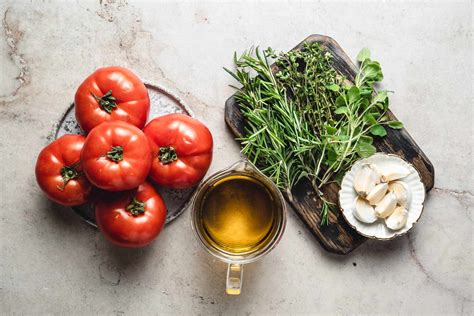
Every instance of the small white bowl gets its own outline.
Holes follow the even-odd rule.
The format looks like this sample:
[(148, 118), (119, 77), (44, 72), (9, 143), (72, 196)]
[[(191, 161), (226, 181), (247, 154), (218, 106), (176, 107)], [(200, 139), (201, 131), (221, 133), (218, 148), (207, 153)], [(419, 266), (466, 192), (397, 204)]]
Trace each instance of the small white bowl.
[[(358, 160), (345, 175), (342, 181), (339, 193), (339, 200), (343, 216), (350, 226), (356, 230), (360, 234), (368, 238), (380, 240), (390, 240), (406, 233), (410, 230), (419, 219), (423, 210), (423, 205), (425, 198), (425, 188), (418, 172), (411, 164), (398, 156), (391, 154), (377, 153), (370, 157)], [(402, 181), (408, 188), (411, 194), (411, 198), (407, 207), (408, 213), (407, 223), (404, 227), (396, 231), (390, 230), (385, 224), (383, 219), (379, 219), (375, 222), (370, 224), (364, 223), (355, 218), (353, 213), (355, 208), (355, 203), (357, 195), (353, 187), (354, 175), (361, 167), (367, 163), (371, 163), (383, 168), (385, 164), (394, 163), (401, 164), (407, 167), (410, 171), (409, 175), (396, 181)]]

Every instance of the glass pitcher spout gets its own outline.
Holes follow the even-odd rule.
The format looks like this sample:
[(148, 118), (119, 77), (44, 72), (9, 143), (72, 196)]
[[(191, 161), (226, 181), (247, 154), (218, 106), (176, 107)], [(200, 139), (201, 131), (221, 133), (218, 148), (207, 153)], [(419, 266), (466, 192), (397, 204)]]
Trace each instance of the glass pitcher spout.
[(252, 174), (257, 175), (260, 177), (266, 177), (253, 163), (246, 158), (242, 158), (242, 159), (238, 161), (224, 171), (228, 171), (243, 172)]

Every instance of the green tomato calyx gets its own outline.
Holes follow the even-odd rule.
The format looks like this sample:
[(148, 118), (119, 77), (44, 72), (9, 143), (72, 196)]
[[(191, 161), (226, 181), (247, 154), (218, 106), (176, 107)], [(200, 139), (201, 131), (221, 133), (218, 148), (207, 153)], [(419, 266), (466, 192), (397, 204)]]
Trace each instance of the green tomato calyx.
[(101, 109), (108, 113), (109, 114), (111, 114), (113, 109), (117, 108), (116, 98), (112, 96), (112, 90), (109, 90), (109, 91), (102, 96), (103, 97), (98, 97), (98, 96), (91, 92), (91, 94), (98, 103)]
[(158, 157), (161, 163), (165, 165), (177, 160), (179, 158), (178, 157), (175, 150), (172, 146), (167, 146), (169, 147), (162, 147), (160, 148)]
[(106, 156), (108, 159), (117, 163), (123, 160), (123, 148), (120, 146), (112, 146), (110, 151), (107, 152)]
[(78, 178), (83, 174), (77, 170), (77, 168), (80, 164), (80, 162), (77, 162), (73, 164), (68, 166), (66, 165), (61, 168), (60, 171), (63, 183), (61, 186), (57, 186), (58, 189), (62, 191), (66, 188), (65, 187), (69, 181)]
[(135, 217), (145, 213), (145, 203), (136, 199), (136, 197), (133, 198), (133, 199), (127, 207), (126, 210), (130, 213)]

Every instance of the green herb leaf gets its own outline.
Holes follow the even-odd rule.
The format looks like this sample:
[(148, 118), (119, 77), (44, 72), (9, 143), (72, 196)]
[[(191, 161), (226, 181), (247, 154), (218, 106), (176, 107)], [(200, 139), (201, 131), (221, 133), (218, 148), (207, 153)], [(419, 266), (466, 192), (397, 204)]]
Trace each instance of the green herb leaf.
[(384, 137), (387, 133), (385, 129), (382, 125), (376, 124), (378, 125), (373, 125), (370, 129), (370, 133), (373, 135), (378, 136)]
[(376, 121), (371, 124), (375, 124), (378, 119), (379, 121), (380, 116), (381, 118), (381, 113), (377, 110), (373, 111), (370, 111), (370, 113)]
[(369, 105), (369, 100), (366, 98), (361, 98), (359, 104), (360, 104), (360, 108), (365, 110)]
[(404, 127), (402, 122), (398, 121), (390, 121), (389, 123), (388, 121), (388, 126), (393, 129), (402, 129)]
[(327, 155), (327, 164), (329, 165), (335, 162), (336, 161), (338, 156), (336, 152), (332, 150), (328, 150)]
[(358, 142), (356, 149), (357, 154), (362, 158), (364, 158), (368, 157), (372, 155), (376, 152), (376, 148), (371, 144), (366, 143), (362, 142)]
[(364, 73), (367, 79), (368, 80), (376, 82), (382, 81), (383, 77), (383, 76), (379, 62), (373, 61), (365, 66), (364, 69)]
[(331, 84), (331, 85), (326, 86), (326, 88), (332, 91), (337, 92), (338, 92), (340, 88), (339, 85), (335, 84)]
[(341, 95), (336, 98), (335, 104), (337, 107), (341, 107), (346, 105), (346, 101), (343, 95)]
[(372, 144), (373, 142), (373, 138), (370, 136), (366, 135), (362, 135), (359, 140), (360, 143)]
[(357, 60), (360, 62), (364, 62), (365, 60), (370, 58), (370, 52), (368, 48), (363, 48), (359, 53), (357, 56)]
[(346, 107), (340, 107), (335, 110), (335, 114), (344, 114), (348, 112), (348, 108)]
[(373, 102), (376, 103), (384, 103), (388, 96), (387, 93), (387, 91), (383, 90), (379, 91), (378, 91), (377, 95), (373, 98)]
[(348, 98), (348, 102), (350, 103), (354, 103), (358, 100), (360, 96), (360, 92), (358, 88), (356, 86), (352, 86), (348, 91), (347, 94)]
[(363, 96), (371, 96), (373, 92), (373, 89), (372, 89), (368, 87), (365, 86), (360, 88), (360, 95)]
[(377, 121), (371, 113), (366, 113), (363, 118), (366, 124), (368, 125), (377, 124)]
[(334, 127), (329, 125), (325, 125), (325, 128), (327, 132), (329, 135), (333, 135), (337, 132), (337, 128)]
[(390, 119), (387, 114), (385, 114), (381, 117), (380, 121), (383, 122), (385, 122), (389, 120)]

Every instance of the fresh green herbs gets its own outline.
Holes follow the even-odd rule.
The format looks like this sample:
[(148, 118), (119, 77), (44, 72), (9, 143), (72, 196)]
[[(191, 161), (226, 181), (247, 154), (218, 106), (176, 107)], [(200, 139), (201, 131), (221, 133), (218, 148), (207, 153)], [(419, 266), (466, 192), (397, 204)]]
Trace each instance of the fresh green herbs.
[[(379, 63), (370, 59), (370, 52), (365, 48), (357, 56), (361, 66), (352, 84), (334, 70), (332, 56), (317, 43), (306, 43), (301, 50), (276, 55), (270, 48), (261, 53), (258, 49), (246, 52), (238, 58), (234, 57), (236, 68), (235, 72), (225, 69), (243, 86), (237, 91), (236, 99), (246, 120), (245, 134), (240, 140), (243, 147), (242, 152), (281, 188), (288, 193), (303, 178), (307, 178), (322, 201), (321, 220), (322, 226), (328, 224), (328, 213), (336, 205), (325, 199), (322, 188), (329, 183), (339, 181), (355, 160), (372, 155), (376, 150), (372, 144), (374, 136), (382, 137), (387, 134), (384, 125), (394, 128), (403, 128), (401, 122), (388, 120), (386, 113), (388, 106), (387, 91), (375, 91), (374, 84), (381, 81), (383, 77)], [(274, 60), (277, 67), (273, 70), (270, 64)]]

